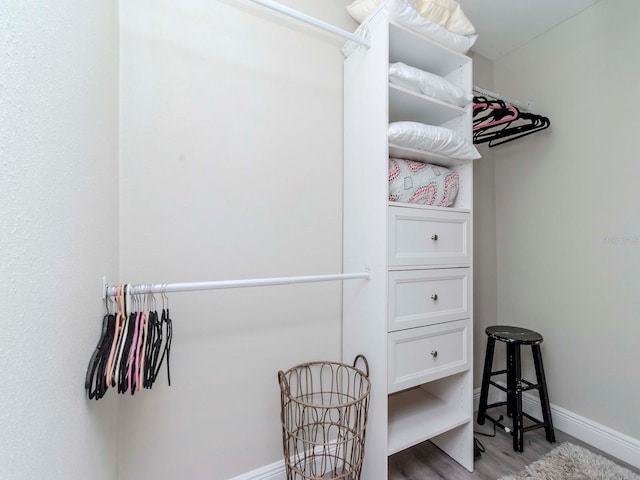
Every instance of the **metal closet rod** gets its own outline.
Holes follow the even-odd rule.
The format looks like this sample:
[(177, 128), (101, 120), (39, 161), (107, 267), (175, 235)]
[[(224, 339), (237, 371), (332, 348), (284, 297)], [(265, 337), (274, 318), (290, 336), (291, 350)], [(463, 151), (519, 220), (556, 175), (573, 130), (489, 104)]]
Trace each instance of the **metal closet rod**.
[(256, 3), (268, 8), (279, 12), (306, 23), (334, 34), (344, 37), (344, 38), (358, 43), (368, 48), (371, 47), (370, 41), (364, 38), (325, 22), (291, 8), (270, 0), (250, 0)]
[(501, 100), (505, 102), (520, 108), (524, 110), (531, 111), (531, 102), (524, 103), (507, 96), (494, 92), (485, 89), (474, 85), (473, 90), (478, 93), (491, 97), (497, 100)]
[[(279, 277), (251, 279), (197, 282), (171, 283), (157, 284), (129, 284), (128, 293), (134, 294), (164, 293), (222, 289), (282, 285), (341, 280), (369, 279), (370, 275), (369, 271), (358, 273), (348, 273), (290, 277)], [(105, 282), (103, 298), (115, 296), (117, 287), (107, 285)]]

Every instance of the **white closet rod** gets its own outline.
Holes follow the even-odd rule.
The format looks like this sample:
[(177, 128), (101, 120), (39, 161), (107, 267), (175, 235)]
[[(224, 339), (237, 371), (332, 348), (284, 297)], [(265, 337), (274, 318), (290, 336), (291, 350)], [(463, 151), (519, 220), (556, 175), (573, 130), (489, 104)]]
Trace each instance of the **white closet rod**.
[(329, 32), (343, 37), (346, 39), (351, 40), (368, 48), (372, 45), (368, 40), (352, 33), (327, 23), (298, 11), (269, 0), (250, 0), (268, 8), (279, 12), (301, 21)]
[(495, 99), (500, 100), (520, 108), (524, 110), (531, 111), (531, 102), (524, 103), (501, 94), (490, 91), (480, 87), (474, 85), (473, 90), (478, 93), (491, 97)]
[[(369, 271), (360, 273), (316, 275), (312, 276), (286, 277), (278, 277), (254, 279), (231, 280), (219, 281), (174, 283), (162, 284), (129, 284), (128, 292), (132, 294), (163, 293), (221, 289), (281, 285), (341, 280), (370, 279)], [(104, 295), (112, 297), (116, 295), (116, 287), (104, 285)]]

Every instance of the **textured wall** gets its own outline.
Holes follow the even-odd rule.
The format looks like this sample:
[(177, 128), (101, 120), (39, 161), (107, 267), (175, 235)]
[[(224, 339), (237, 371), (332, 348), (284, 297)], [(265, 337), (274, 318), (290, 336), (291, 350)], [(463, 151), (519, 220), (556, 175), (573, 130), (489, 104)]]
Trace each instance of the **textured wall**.
[(500, 323), (529, 326), (544, 334), (543, 349), (552, 403), (633, 437), (640, 438), (640, 417), (634, 415), (640, 391), (637, 369), (639, 364), (640, 306), (638, 267), (640, 263), (640, 190), (637, 183), (640, 176), (637, 94), (640, 66), (636, 55), (640, 37), (635, 20), (640, 16), (640, 4), (634, 0), (604, 0), (495, 63), (495, 89), (514, 98), (533, 101), (534, 109), (552, 119), (549, 130), (495, 148), (498, 268), (498, 314)]
[(0, 343), (0, 478), (14, 480), (44, 478), (49, 480), (116, 479), (115, 402), (90, 403), (84, 398), (83, 384), (87, 362), (99, 334), (103, 311), (99, 285), (103, 274), (114, 276), (117, 272), (117, 5), (108, 0), (40, 2), (4, 0), (0, 10), (0, 309), (2, 313)]

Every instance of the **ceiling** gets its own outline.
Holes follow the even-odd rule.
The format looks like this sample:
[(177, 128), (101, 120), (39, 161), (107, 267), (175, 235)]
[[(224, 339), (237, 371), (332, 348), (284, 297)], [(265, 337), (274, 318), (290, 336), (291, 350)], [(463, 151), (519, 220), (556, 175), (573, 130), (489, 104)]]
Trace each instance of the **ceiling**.
[(474, 25), (479, 35), (478, 39), (472, 51), (490, 60), (494, 61), (524, 45), (536, 37), (598, 2), (600, 0), (458, 0), (465, 14)]

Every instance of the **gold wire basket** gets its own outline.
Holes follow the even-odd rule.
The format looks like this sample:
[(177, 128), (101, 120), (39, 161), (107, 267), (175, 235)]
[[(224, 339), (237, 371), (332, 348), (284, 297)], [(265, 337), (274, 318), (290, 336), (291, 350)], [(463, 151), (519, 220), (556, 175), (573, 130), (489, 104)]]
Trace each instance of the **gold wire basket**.
[[(323, 479), (346, 480), (360, 480), (363, 461), (370, 389), (369, 370), (366, 358), (362, 355), (357, 355), (352, 366), (335, 362), (314, 362), (302, 364), (283, 372), (277, 372), (281, 393), (281, 418), (283, 437), (283, 450), (288, 480), (318, 480)], [(360, 359), (364, 364), (366, 373), (355, 366)]]

